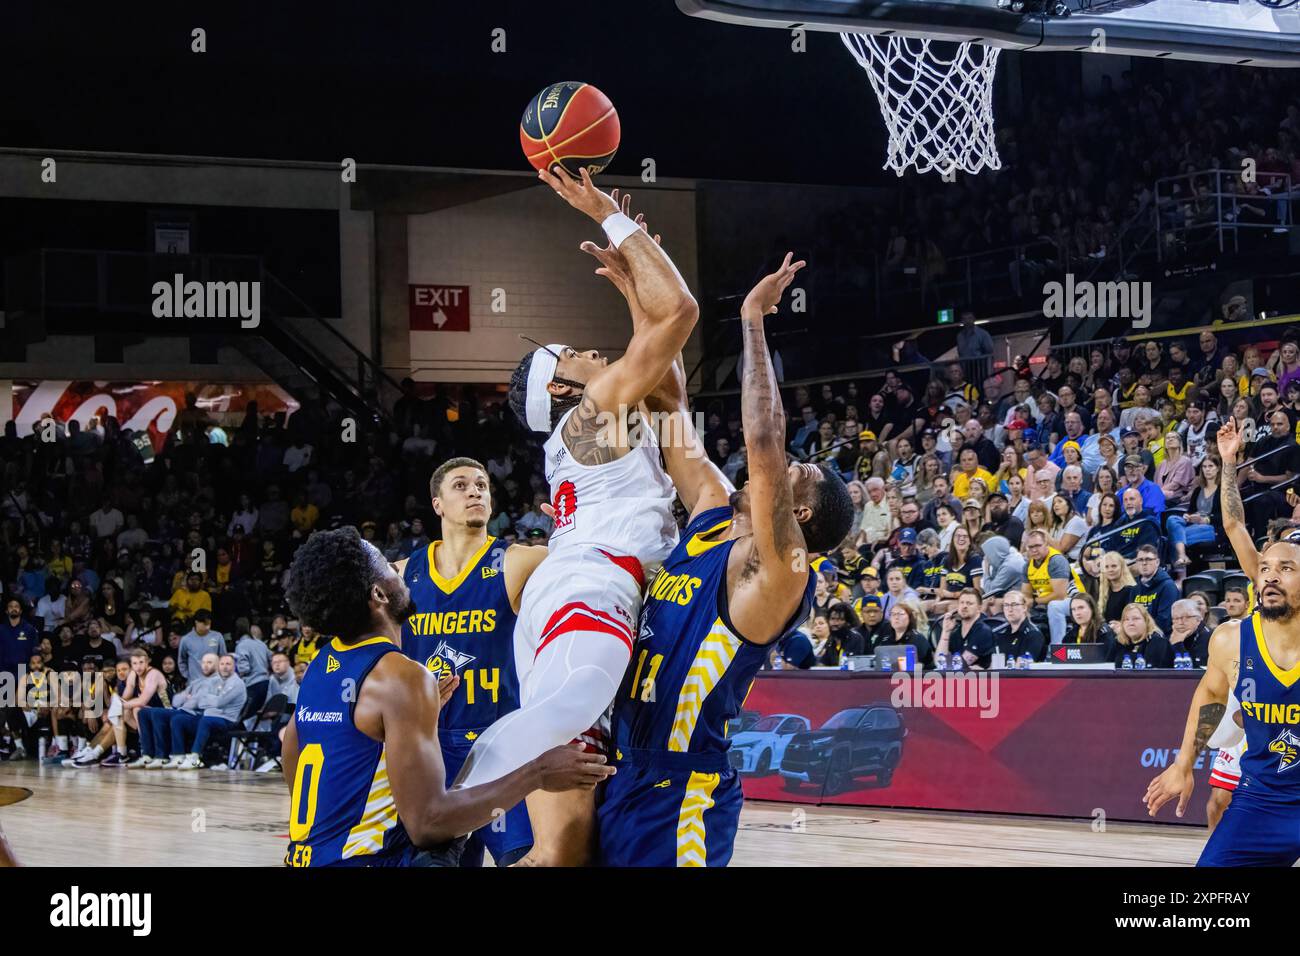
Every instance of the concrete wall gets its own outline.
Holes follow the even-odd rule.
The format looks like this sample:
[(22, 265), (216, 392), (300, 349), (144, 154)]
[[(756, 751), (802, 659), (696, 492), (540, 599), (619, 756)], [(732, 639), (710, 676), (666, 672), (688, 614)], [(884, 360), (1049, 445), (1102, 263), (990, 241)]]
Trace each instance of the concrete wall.
[[(404, 278), (384, 274), (383, 351), (386, 366), (409, 347), (408, 369), (414, 379), (426, 381), (504, 382), (529, 346), (518, 338), (521, 332), (544, 343), (561, 342), (581, 348), (595, 348), (615, 356), (622, 353), (631, 331), (625, 301), (605, 279), (593, 275), (597, 262), (577, 249), (582, 240), (602, 240), (599, 227), (540, 186), (434, 212), (406, 217), (407, 272)], [(693, 291), (698, 288), (694, 188), (654, 188), (632, 181), (634, 208), (644, 213)], [(409, 332), (407, 284), (469, 285), (470, 289), (470, 332)], [(396, 243), (381, 248), (380, 259), (386, 269), (395, 262)], [(692, 368), (698, 353), (698, 334), (687, 349), (686, 368)], [(494, 289), (503, 290), (504, 311), (493, 311)], [(606, 189), (619, 183), (601, 181)]]

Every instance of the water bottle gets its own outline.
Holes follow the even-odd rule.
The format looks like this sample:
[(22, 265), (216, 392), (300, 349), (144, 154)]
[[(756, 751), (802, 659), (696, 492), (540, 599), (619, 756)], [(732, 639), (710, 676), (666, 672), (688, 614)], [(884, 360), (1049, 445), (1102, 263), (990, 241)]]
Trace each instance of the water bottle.
[(961, 652), (955, 652), (951, 655), (950, 662), (950, 671), (957, 672), (964, 670), (964, 661)]
[(1019, 659), (1019, 669), (1030, 670), (1033, 664), (1033, 658), (1031, 654), (1027, 652), (1024, 652)]
[(1146, 670), (1148, 665), (1143, 654), (1134, 654), (1134, 669), (1139, 670)]
[(1188, 657), (1184, 652), (1180, 650), (1175, 657), (1174, 665), (1174, 669), (1179, 670), (1184, 670), (1188, 669)]
[(1121, 669), (1131, 670), (1134, 669), (1134, 660), (1132, 652), (1125, 655), (1121, 664)]
[(881, 661), (881, 672), (891, 672), (893, 668), (892, 658), (885, 654)]
[(948, 657), (943, 651), (937, 651), (934, 655), (934, 666), (936, 670), (946, 670), (948, 663)]
[(41, 736), (38, 741), (38, 765), (43, 764), (45, 759), (47, 746), (47, 739), (45, 736)]
[(844, 671), (848, 671), (850, 670), (848, 658), (846, 655), (841, 655), (841, 658), (839, 666), (839, 670)]

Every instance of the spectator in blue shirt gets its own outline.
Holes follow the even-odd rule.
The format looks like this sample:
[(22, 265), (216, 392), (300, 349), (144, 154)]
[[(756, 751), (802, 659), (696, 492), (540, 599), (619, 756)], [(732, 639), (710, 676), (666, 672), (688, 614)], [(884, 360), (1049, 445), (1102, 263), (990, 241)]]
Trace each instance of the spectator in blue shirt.
[(1146, 463), (1139, 454), (1129, 454), (1123, 460), (1125, 486), (1137, 489), (1141, 496), (1144, 510), (1149, 510), (1157, 519), (1164, 513), (1166, 506), (1165, 496), (1159, 485), (1145, 477)]
[(40, 636), (35, 627), (29, 622), (23, 619), (23, 604), (17, 597), (11, 597), (5, 604), (5, 617), (0, 622), (0, 672), (17, 676), (19, 664), (25, 665), (36, 649)]

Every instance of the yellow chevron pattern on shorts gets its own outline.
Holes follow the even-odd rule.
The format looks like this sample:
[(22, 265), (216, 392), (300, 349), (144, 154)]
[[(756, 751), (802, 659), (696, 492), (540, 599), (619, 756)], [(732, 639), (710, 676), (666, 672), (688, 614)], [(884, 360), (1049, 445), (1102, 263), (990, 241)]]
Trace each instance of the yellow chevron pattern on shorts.
[(376, 767), (361, 820), (351, 829), (341, 852), (341, 858), (375, 854), (382, 850), (385, 833), (393, 828), (398, 822), (398, 816), (386, 767), (386, 751), (382, 751)]
[(725, 673), (741, 645), (741, 641), (729, 631), (719, 618), (714, 623), (709, 633), (701, 644), (683, 683), (668, 744), (668, 751), (687, 752), (704, 701)]
[(720, 773), (709, 773), (691, 772), (679, 814), (677, 837), (676, 863), (678, 867), (703, 867), (707, 865), (706, 834), (704, 819), (705, 812), (714, 806), (713, 793), (721, 778)]

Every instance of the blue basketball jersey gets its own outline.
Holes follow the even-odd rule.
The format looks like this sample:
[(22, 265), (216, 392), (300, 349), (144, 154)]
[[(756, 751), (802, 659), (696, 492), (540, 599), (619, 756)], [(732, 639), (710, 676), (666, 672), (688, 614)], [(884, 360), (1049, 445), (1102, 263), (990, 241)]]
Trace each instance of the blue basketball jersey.
[[(707, 534), (723, 534), (733, 518), (731, 507), (710, 509), (694, 519), (647, 589), (632, 659), (614, 704), (613, 725), (616, 743), (623, 749), (668, 751), (686, 753), (725, 753), (729, 746), (726, 736), (727, 723), (739, 713), (754, 678), (767, 657), (771, 645), (753, 644), (738, 635), (732, 626), (727, 607), (726, 570), (734, 539), (703, 540)], [(815, 590), (815, 573), (810, 570), (803, 600), (778, 637), (783, 637), (808, 616)]]
[(294, 715), (299, 751), (290, 809), (290, 840), (284, 863), (296, 867), (317, 867), (331, 865), (400, 865), (409, 862), (416, 852), (397, 814), (386, 767), (384, 744), (369, 737), (354, 726), (354, 708), (367, 675), (384, 655), (399, 650), (388, 638), (376, 637), (345, 647), (335, 638), (312, 660), (300, 686)]
[(1240, 701), (1247, 746), (1240, 762), (1242, 777), (1237, 792), (1278, 803), (1300, 803), (1300, 663), (1284, 672), (1272, 660), (1264, 639), (1260, 614), (1256, 612), (1241, 622), (1238, 676), (1235, 692)]
[(410, 556), (403, 574), (417, 610), (403, 625), (402, 651), (440, 677), (457, 674), (462, 683), (442, 709), (439, 724), (441, 732), (453, 731), (470, 743), (492, 722), (519, 707), (519, 684), (515, 665), (513, 636), (516, 619), (506, 588), (503, 567), (507, 545), (490, 536), (455, 579), (444, 579), (437, 571), (434, 556), (439, 540)]

